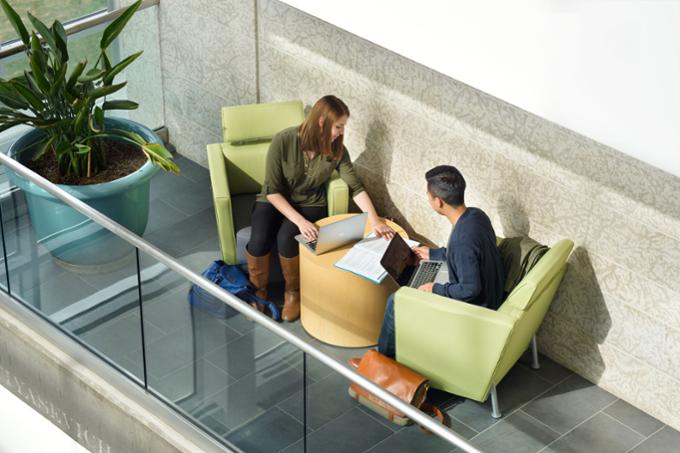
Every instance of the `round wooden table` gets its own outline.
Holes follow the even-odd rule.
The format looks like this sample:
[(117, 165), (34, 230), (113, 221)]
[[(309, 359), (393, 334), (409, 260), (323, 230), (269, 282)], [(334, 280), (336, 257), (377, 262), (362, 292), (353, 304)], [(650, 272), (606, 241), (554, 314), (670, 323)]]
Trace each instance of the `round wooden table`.
[[(354, 244), (350, 244), (318, 256), (309, 251), (306, 247), (300, 245), (300, 270), (301, 322), (304, 329), (312, 336), (323, 342), (337, 346), (357, 348), (375, 345), (382, 325), (386, 300), (389, 295), (399, 288), (388, 276), (380, 285), (334, 266)], [(316, 222), (319, 227), (357, 214), (343, 214), (328, 217)], [(387, 220), (388, 225), (404, 238), (409, 238), (404, 230), (397, 224)], [(366, 235), (370, 232), (368, 221)]]

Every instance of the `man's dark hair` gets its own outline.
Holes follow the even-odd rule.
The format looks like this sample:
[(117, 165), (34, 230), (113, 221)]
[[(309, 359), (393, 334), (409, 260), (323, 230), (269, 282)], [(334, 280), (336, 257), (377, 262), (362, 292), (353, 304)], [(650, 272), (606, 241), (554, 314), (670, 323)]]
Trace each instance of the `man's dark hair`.
[(466, 183), (462, 175), (458, 169), (449, 165), (441, 165), (431, 169), (426, 173), (425, 177), (427, 181), (427, 188), (430, 194), (441, 199), (447, 204), (451, 206), (460, 206), (464, 204), (464, 195)]

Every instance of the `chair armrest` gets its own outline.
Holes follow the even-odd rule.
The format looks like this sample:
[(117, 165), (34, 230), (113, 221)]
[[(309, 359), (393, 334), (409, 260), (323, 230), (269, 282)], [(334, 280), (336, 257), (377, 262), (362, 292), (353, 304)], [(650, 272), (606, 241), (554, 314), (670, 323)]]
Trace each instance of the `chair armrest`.
[(236, 243), (236, 239), (233, 220), (231, 196), (229, 188), (228, 177), (225, 157), (223, 153), (221, 144), (210, 144), (207, 147), (209, 169), (217, 227), (218, 237), (222, 254), (222, 258), (226, 263), (233, 264), (237, 264)]
[(349, 187), (340, 177), (338, 172), (334, 171), (329, 181), (326, 186), (327, 193), (328, 213), (329, 216), (340, 214), (345, 214), (348, 212), (349, 204)]
[(515, 320), (506, 314), (452, 299), (402, 286), (395, 294), (395, 323), (397, 360), (430, 378), (433, 387), (480, 401), (485, 399), (492, 384), (491, 380), (515, 324)]

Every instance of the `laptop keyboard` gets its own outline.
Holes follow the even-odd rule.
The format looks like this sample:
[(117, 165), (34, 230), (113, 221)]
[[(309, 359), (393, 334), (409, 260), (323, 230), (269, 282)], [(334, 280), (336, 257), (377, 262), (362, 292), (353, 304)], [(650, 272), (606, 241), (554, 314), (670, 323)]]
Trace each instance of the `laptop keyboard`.
[(419, 267), (411, 282), (409, 286), (415, 288), (427, 283), (434, 282), (437, 274), (442, 264), (441, 262), (423, 262)]

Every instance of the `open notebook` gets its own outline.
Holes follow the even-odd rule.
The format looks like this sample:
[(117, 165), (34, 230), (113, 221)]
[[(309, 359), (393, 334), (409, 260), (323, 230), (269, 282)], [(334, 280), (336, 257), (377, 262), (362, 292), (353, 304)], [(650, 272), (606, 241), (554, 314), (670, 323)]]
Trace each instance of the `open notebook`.
[[(335, 266), (341, 269), (348, 271), (372, 281), (376, 283), (381, 283), (388, 274), (380, 262), (390, 242), (390, 241), (375, 235), (375, 233), (371, 233), (370, 235), (358, 242), (347, 252), (343, 258), (336, 262)], [(418, 242), (406, 239), (405, 240), (409, 247), (419, 246)]]

